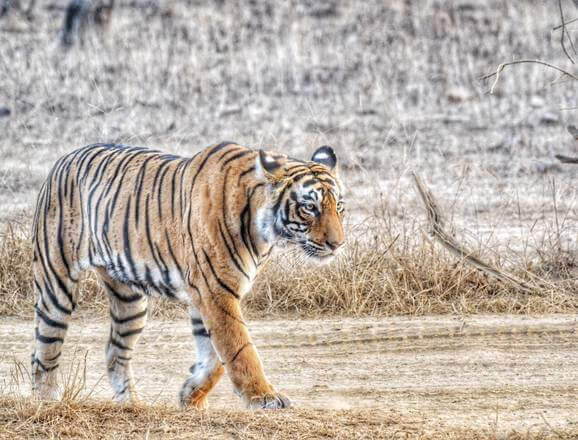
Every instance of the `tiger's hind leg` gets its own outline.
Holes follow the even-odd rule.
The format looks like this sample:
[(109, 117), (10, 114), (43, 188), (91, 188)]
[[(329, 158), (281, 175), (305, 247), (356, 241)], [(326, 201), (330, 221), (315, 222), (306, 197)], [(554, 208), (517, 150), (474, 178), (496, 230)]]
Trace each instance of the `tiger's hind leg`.
[(210, 392), (218, 382), (224, 373), (224, 368), (213, 346), (209, 335), (198, 312), (191, 308), (190, 314), (193, 333), (195, 339), (197, 350), (197, 361), (190, 369), (191, 376), (186, 380), (181, 389), (179, 395), (179, 402), (182, 407), (193, 407), (199, 409), (204, 409), (207, 405), (207, 397)]
[(42, 399), (53, 400), (58, 398), (57, 370), (59, 365), (59, 360), (70, 318), (76, 304), (74, 299), (77, 281), (72, 278), (65, 266), (59, 264), (59, 260), (55, 255), (53, 260), (46, 258), (36, 248), (33, 264), (34, 287), (36, 292), (35, 315), (35, 342), (31, 358), (32, 388), (33, 396)]
[(98, 273), (102, 283), (109, 296), (111, 321), (111, 326), (109, 340), (106, 347), (106, 353), (107, 371), (110, 383), (115, 393), (114, 398), (119, 403), (134, 401), (138, 399), (136, 392), (131, 363), (132, 354), (146, 323), (148, 299), (144, 294), (134, 291), (128, 286), (111, 278), (102, 268)]

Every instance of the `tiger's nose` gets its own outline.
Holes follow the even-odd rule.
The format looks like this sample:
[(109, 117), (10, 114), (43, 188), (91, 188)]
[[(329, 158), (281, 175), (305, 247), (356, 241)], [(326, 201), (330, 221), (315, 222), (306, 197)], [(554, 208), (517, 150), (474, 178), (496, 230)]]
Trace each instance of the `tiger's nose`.
[(334, 251), (343, 245), (343, 240), (339, 241), (336, 241), (326, 240), (326, 245), (333, 251)]

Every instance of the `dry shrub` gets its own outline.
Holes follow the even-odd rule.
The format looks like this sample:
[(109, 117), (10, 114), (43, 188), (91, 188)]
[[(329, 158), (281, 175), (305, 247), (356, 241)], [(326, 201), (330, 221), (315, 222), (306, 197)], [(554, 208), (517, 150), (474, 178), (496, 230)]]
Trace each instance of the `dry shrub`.
[[(578, 309), (575, 282), (570, 275), (560, 278), (560, 273), (538, 286), (529, 270), (539, 272), (542, 277), (548, 275), (539, 269), (541, 265), (522, 261), (513, 271), (531, 287), (529, 293), (517, 287), (489, 277), (466, 265), (457, 262), (420, 235), (418, 228), (408, 228), (396, 233), (385, 225), (383, 218), (375, 216), (351, 229), (349, 241), (342, 255), (330, 265), (318, 266), (309, 264), (293, 254), (281, 252), (266, 265), (253, 290), (244, 300), (245, 309), (251, 317), (285, 317), (418, 315), (452, 313), (545, 313), (574, 312)], [(20, 223), (11, 223), (0, 236), (0, 315), (27, 317), (32, 315), (34, 297), (31, 287), (31, 246), (28, 229)], [(106, 296), (99, 287), (94, 274), (89, 274), (80, 285), (78, 296), (79, 310), (106, 314), (108, 306)], [(153, 301), (151, 311), (152, 317), (173, 318), (184, 315), (184, 306), (168, 301)]]
[(575, 439), (578, 431), (572, 428), (551, 430), (538, 427), (525, 431), (512, 431), (498, 434), (490, 429), (456, 428), (437, 424), (427, 425), (417, 417), (400, 416), (396, 411), (377, 409), (332, 410), (320, 409), (293, 409), (281, 411), (257, 412), (221, 410), (211, 411), (180, 411), (167, 406), (150, 406), (142, 404), (123, 406), (101, 401), (89, 401), (41, 402), (20, 398), (0, 397), (0, 437), (14, 440), (36, 438), (106, 439), (153, 438), (171, 439), (186, 438), (289, 439), (293, 440), (319, 438), (344, 439), (370, 439), (410, 438), (419, 440), (434, 439), (487, 440), (501, 438), (510, 440), (535, 439)]
[[(514, 286), (489, 277), (464, 264), (456, 263), (427, 242), (410, 250), (404, 248), (403, 244), (384, 245), (380, 240), (370, 244), (361, 240), (350, 243), (343, 256), (332, 265), (321, 267), (297, 265), (281, 257), (267, 265), (252, 294), (246, 298), (247, 308), (259, 314), (283, 316), (290, 315), (312, 317), (323, 315), (373, 316), (388, 315), (417, 315), (455, 313), (463, 314), (482, 313), (552, 313), (577, 311), (578, 302), (572, 280), (549, 282), (547, 287), (536, 287), (527, 293)], [(523, 267), (518, 267), (520, 278), (531, 280)]]

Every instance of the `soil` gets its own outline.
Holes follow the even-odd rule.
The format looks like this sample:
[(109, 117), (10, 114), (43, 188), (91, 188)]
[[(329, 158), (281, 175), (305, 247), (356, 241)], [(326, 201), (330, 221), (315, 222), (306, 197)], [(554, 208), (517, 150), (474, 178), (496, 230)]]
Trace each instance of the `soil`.
[[(575, 429), (578, 425), (578, 353), (577, 319), (576, 315), (514, 316), (485, 315), (473, 317), (442, 316), (413, 318), (296, 320), (254, 321), (249, 325), (269, 378), (276, 387), (289, 395), (296, 406), (303, 409), (356, 410), (360, 409), (391, 410), (438, 425), (490, 429), (494, 432), (522, 431), (543, 427), (549, 429)], [(135, 352), (133, 365), (141, 398), (148, 403), (174, 403), (179, 388), (194, 358), (194, 347), (187, 321), (150, 321)], [(76, 366), (87, 367), (84, 395), (90, 394), (90, 398), (110, 398), (112, 394), (104, 374), (104, 346), (108, 333), (108, 322), (83, 319), (72, 322), (65, 345), (61, 374), (70, 378)], [(29, 394), (29, 380), (15, 379), (18, 365), (28, 368), (32, 322), (5, 318), (0, 323), (0, 382), (1, 394)], [(229, 381), (225, 377), (214, 391), (210, 399), (211, 409), (242, 409), (240, 401), (234, 394)]]

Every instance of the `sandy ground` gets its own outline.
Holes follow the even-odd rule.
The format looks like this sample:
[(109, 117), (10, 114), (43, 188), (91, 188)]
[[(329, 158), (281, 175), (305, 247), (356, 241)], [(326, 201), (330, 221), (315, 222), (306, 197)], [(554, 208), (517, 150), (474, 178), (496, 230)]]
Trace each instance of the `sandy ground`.
[[(574, 315), (553, 315), (536, 317), (500, 316), (363, 319), (339, 319), (308, 321), (254, 321), (251, 330), (271, 381), (290, 396), (297, 406), (303, 408), (352, 409), (361, 408), (390, 409), (434, 423), (458, 427), (490, 428), (495, 432), (534, 429), (539, 426), (552, 429), (575, 428), (578, 424), (578, 318)], [(141, 396), (148, 402), (175, 402), (177, 392), (194, 357), (194, 349), (187, 322), (153, 321), (148, 324), (135, 355), (134, 366)], [(70, 365), (87, 363), (86, 391), (92, 397), (107, 398), (112, 395), (104, 374), (103, 347), (107, 337), (107, 322), (83, 320), (74, 322), (67, 338), (62, 372), (70, 371)], [(30, 322), (4, 318), (0, 323), (0, 386), (2, 394), (30, 392), (26, 379), (16, 388), (13, 380), (16, 362), (28, 367), (32, 326)], [(240, 409), (240, 404), (228, 380), (224, 379), (215, 390), (210, 400), (211, 409)]]

